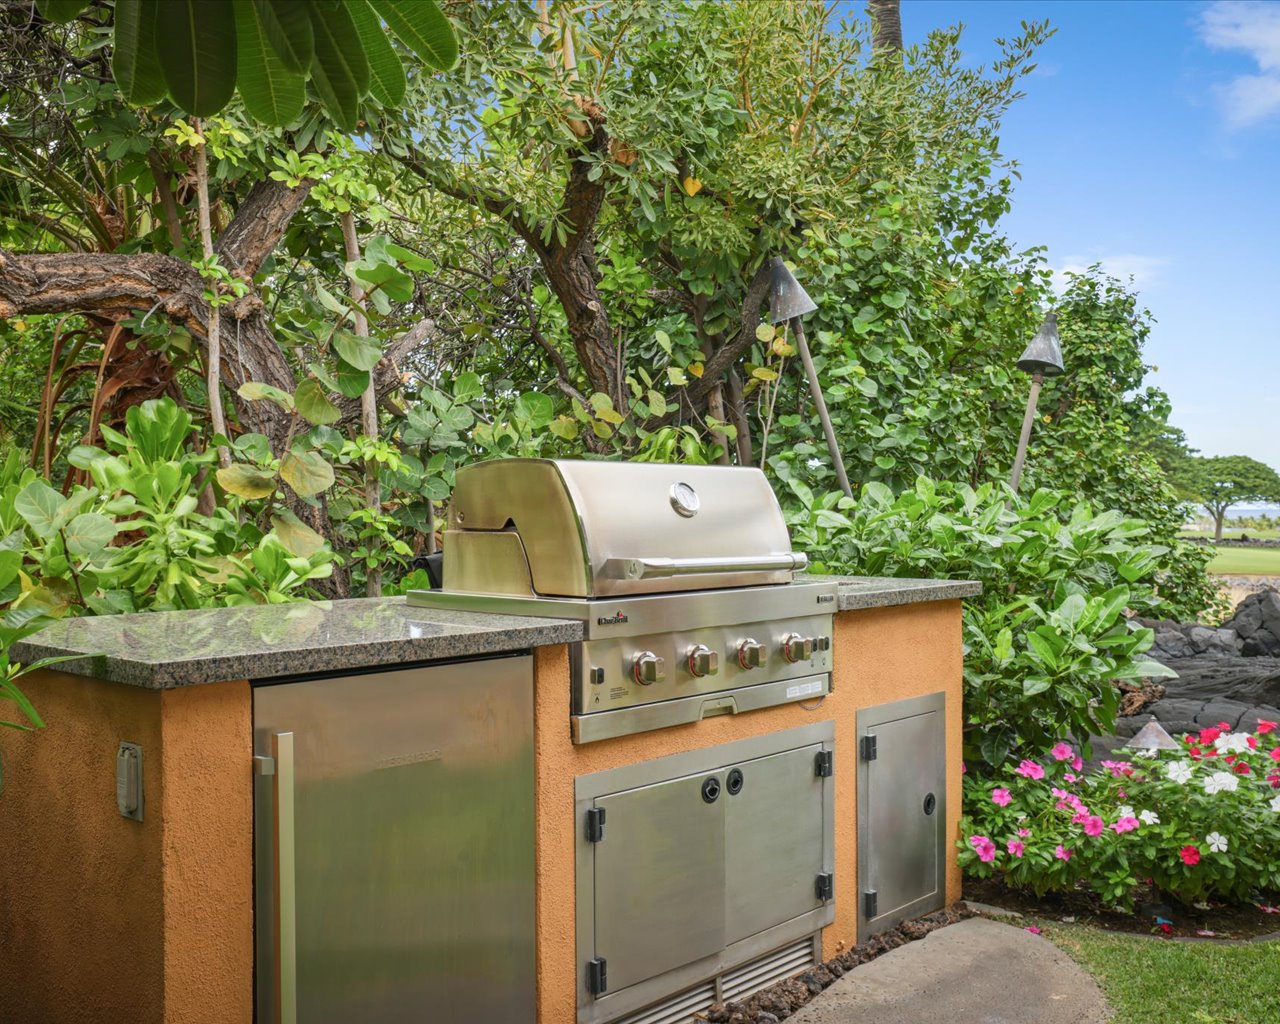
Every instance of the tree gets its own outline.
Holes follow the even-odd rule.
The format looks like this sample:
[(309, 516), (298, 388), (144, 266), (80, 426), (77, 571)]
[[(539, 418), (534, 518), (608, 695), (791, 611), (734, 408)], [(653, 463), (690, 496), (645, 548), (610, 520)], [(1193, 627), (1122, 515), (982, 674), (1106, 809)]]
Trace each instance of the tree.
[(1280, 500), (1280, 475), (1268, 465), (1245, 455), (1210, 457), (1190, 457), (1179, 474), (1180, 483), (1187, 497), (1204, 507), (1214, 519), (1214, 541), (1222, 540), (1224, 516), (1230, 507), (1244, 502)]

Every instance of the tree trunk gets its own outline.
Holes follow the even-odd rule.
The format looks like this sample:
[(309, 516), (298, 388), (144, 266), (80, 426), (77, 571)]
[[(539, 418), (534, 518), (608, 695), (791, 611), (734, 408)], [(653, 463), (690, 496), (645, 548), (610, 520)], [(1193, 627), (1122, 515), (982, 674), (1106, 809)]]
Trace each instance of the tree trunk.
[(903, 49), (899, 0), (868, 0), (868, 10), (871, 15), (873, 27), (873, 52), (899, 54)]
[(1227, 506), (1222, 506), (1212, 510), (1214, 518), (1215, 528), (1214, 541), (1219, 543), (1222, 539), (1224, 525), (1225, 513), (1227, 510)]
[[(206, 387), (211, 428), (215, 437), (228, 436), (221, 394), (221, 317), (211, 312), (207, 325)], [(213, 247), (210, 220), (207, 163), (205, 146), (202, 140), (195, 149), (198, 217), (202, 256), (209, 261), (213, 255)], [(217, 445), (218, 463), (224, 468), (230, 465), (230, 453), (225, 445)], [(218, 288), (216, 281), (209, 285), (216, 299)], [(200, 119), (195, 119), (194, 125), (197, 135), (201, 130)]]

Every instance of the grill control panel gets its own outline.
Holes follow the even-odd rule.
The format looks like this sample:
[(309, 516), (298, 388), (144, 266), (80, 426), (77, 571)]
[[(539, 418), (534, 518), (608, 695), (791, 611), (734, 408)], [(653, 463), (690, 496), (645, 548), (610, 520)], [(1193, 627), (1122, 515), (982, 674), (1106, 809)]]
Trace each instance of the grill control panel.
[(785, 688), (776, 704), (826, 693), (826, 687), (815, 688), (810, 679), (831, 673), (832, 616), (814, 615), (773, 622), (738, 623), (634, 636), (592, 639), (573, 645), (573, 714), (586, 715), (793, 679), (806, 679), (806, 686), (789, 688), (799, 694), (788, 696)]

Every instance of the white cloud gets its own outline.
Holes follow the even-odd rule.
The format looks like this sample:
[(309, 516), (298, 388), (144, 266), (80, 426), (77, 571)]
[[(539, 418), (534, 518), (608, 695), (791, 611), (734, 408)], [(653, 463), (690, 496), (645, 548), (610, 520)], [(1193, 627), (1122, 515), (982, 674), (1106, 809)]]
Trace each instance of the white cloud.
[(1132, 253), (1117, 253), (1095, 257), (1067, 256), (1063, 265), (1053, 270), (1052, 287), (1059, 293), (1064, 292), (1069, 282), (1068, 274), (1084, 274), (1092, 264), (1098, 263), (1104, 272), (1127, 283), (1132, 279), (1134, 287), (1141, 288), (1154, 282), (1169, 261), (1163, 258)]
[(1280, 4), (1231, 0), (1219, 0), (1205, 9), (1201, 17), (1199, 29), (1202, 40), (1213, 49), (1244, 52), (1257, 64), (1259, 73), (1239, 75), (1218, 90), (1218, 95), (1227, 121), (1233, 127), (1240, 128), (1257, 123), (1280, 113)]

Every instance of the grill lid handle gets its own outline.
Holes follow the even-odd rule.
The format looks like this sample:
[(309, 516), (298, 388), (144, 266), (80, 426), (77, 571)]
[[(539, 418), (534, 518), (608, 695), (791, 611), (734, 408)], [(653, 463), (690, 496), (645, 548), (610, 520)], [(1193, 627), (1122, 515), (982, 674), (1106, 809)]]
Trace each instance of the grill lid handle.
[(807, 567), (807, 554), (788, 552), (757, 556), (744, 556), (736, 558), (611, 558), (606, 560), (603, 567), (603, 575), (613, 579), (638, 580), (696, 574), (790, 570), (799, 571)]

